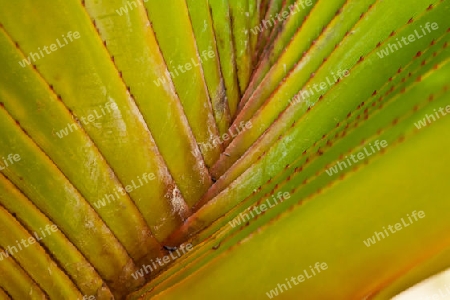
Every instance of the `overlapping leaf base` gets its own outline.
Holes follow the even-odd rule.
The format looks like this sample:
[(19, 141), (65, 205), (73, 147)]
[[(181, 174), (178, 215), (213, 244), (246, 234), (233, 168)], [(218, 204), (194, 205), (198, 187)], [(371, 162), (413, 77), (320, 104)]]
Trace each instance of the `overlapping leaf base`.
[[(0, 299), (104, 299), (266, 299), (274, 288), (319, 262), (326, 262), (327, 270), (278, 294), (277, 299), (388, 299), (416, 282), (450, 266), (450, 206), (448, 191), (450, 152), (450, 93), (449, 0), (386, 1), (378, 0), (147, 0), (100, 0), (1, 1), (0, 18), (0, 206)], [(367, 247), (366, 239), (415, 211), (424, 211), (424, 219)], [(58, 229), (14, 253), (21, 240), (33, 239), (51, 225)]]

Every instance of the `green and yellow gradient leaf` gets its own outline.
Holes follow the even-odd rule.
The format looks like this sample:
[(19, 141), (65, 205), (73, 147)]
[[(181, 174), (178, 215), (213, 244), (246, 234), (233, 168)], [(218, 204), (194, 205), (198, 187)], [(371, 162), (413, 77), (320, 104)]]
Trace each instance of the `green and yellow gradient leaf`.
[[(450, 267), (448, 179), (450, 108), (450, 47), (450, 0), (423, 0), (404, 2), (377, 0), (244, 0), (109, 0), (0, 1), (0, 62), (4, 69), (0, 76), (0, 299), (230, 299), (389, 299), (424, 279)], [(409, 217), (422, 210), (425, 216), (370, 245), (367, 241), (389, 226)], [(292, 282), (284, 291), (279, 288), (293, 276), (297, 277), (317, 262), (327, 263), (327, 269), (297, 285)], [(51, 225), (58, 230), (8, 255), (23, 240), (28, 240)], [(179, 256), (170, 256), (191, 243), (194, 248)], [(261, 208), (283, 194), (274, 205)], [(251, 125), (237, 133), (237, 128), (246, 123)], [(413, 36), (415, 40), (407, 44), (403, 40)], [(375, 150), (382, 140), (385, 145)]]

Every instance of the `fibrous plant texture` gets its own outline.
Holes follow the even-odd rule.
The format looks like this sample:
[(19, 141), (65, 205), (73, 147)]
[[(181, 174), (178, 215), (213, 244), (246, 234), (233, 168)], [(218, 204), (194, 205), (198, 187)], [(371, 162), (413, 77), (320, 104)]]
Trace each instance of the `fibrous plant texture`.
[(0, 0), (0, 243), (0, 299), (194, 299), (388, 299), (420, 281), (450, 267), (450, 204), (448, 192), (450, 173), (450, 89), (450, 0), (105, 0)]

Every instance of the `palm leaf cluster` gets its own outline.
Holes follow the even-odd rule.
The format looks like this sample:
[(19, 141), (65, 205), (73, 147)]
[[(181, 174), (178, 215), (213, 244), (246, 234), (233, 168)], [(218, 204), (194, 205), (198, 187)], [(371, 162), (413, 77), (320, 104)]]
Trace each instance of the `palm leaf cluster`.
[[(450, 2), (446, 0), (389, 1), (381, 0), (90, 0), (0, 1), (0, 258), (0, 299), (145, 299), (265, 299), (271, 295), (280, 299), (386, 299), (450, 265), (450, 204), (448, 195), (450, 127), (449, 58)], [(367, 247), (367, 238), (421, 210), (424, 217)], [(327, 269), (309, 279), (273, 294), (274, 289), (318, 263), (326, 263)]]

